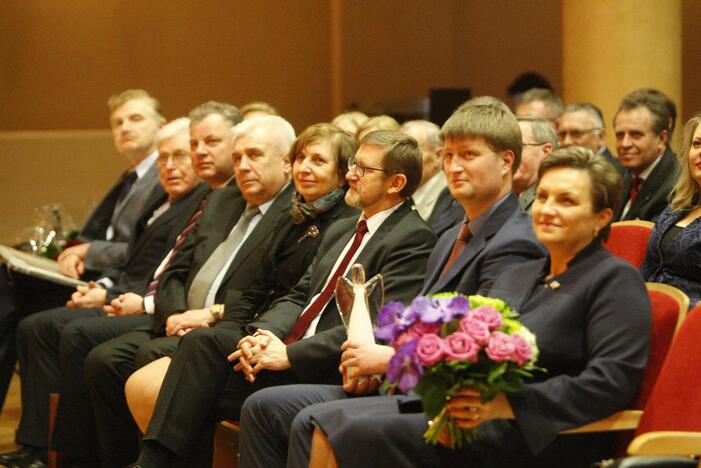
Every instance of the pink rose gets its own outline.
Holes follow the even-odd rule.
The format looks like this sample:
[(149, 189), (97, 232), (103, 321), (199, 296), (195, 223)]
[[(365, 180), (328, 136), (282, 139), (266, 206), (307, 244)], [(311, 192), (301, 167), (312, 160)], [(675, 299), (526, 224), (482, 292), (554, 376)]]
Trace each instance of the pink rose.
[(460, 320), (460, 330), (470, 336), (480, 345), (484, 346), (489, 342), (490, 336), (490, 331), (488, 325), (484, 322), (478, 320), (471, 316), (469, 316)]
[(417, 321), (406, 330), (398, 335), (393, 344), (396, 348), (409, 341), (420, 338), (425, 335), (430, 333), (434, 334), (438, 334), (440, 330), (440, 324), (431, 324), (420, 321)]
[(425, 334), (420, 339), (416, 351), (417, 356), (421, 364), (425, 366), (430, 366), (435, 364), (441, 360), (445, 352), (445, 346), (442, 339), (437, 334)]
[(494, 332), (489, 340), (489, 343), (486, 349), (486, 353), (490, 359), (496, 362), (502, 362), (511, 360), (516, 348), (515, 344), (512, 337), (502, 332)]
[(467, 360), (473, 363), (477, 361), (480, 347), (471, 336), (466, 333), (460, 331), (456, 331), (445, 338), (445, 348), (446, 360), (450, 361), (461, 360)]
[(490, 331), (493, 331), (498, 329), (502, 326), (503, 322), (503, 318), (501, 314), (497, 309), (491, 306), (480, 306), (472, 311), (470, 314), (471, 317), (487, 324)]
[(529, 344), (522, 336), (517, 333), (510, 335), (515, 347), (515, 350), (513, 356), (513, 360), (520, 366), (522, 366), (533, 358), (533, 354), (532, 350)]

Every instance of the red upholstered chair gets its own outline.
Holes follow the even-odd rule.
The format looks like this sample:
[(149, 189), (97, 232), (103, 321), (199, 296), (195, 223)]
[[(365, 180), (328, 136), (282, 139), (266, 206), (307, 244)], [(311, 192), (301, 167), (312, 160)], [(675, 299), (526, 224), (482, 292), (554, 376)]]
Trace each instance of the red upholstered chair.
[(645, 256), (647, 242), (653, 227), (654, 223), (648, 221), (636, 220), (616, 222), (612, 224), (610, 235), (604, 246), (613, 254), (629, 262), (638, 270), (641, 266)]
[[(638, 395), (634, 401), (630, 410), (620, 411), (608, 417), (580, 427), (562, 433), (575, 433), (620, 430), (632, 430), (636, 428), (643, 409), (649, 397), (669, 349), (674, 335), (680, 327), (686, 316), (689, 304), (689, 298), (680, 290), (671, 286), (658, 283), (646, 283), (647, 288), (652, 307), (652, 332), (648, 362), (641, 383)], [(623, 446), (629, 442), (629, 437)]]
[(636, 437), (627, 449), (631, 455), (701, 455), (701, 305), (694, 308), (689, 314), (675, 338), (647, 403), (636, 432)]

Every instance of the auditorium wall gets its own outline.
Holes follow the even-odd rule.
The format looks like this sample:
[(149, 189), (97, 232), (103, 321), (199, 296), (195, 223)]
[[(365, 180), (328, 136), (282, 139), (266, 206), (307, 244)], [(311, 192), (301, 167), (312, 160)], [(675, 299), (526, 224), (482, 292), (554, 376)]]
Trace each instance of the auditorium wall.
[[(254, 100), (270, 101), (299, 130), (314, 122), (329, 120), (336, 111), (351, 102), (426, 96), (429, 87), (470, 86), (473, 95), (489, 94), (504, 98), (507, 84), (520, 72), (533, 69), (547, 76), (559, 91), (561, 84), (561, 6), (559, 0), (372, 0), (211, 1), (195, 2), (185, 0), (129, 2), (125, 0), (75, 0), (60, 2), (40, 0), (4, 0), (0, 24), (0, 190), (2, 201), (0, 243), (14, 242), (31, 220), (32, 209), (43, 204), (61, 201), (79, 222), (92, 204), (107, 190), (127, 163), (113, 150), (107, 127), (106, 96), (129, 87), (145, 87), (160, 99), (168, 118), (184, 115), (193, 106), (210, 98), (241, 104)], [(692, 38), (701, 17), (690, 0), (684, 2), (684, 57), (697, 57), (701, 46)], [(684, 112), (701, 108), (701, 91), (696, 83), (698, 63), (684, 61)]]

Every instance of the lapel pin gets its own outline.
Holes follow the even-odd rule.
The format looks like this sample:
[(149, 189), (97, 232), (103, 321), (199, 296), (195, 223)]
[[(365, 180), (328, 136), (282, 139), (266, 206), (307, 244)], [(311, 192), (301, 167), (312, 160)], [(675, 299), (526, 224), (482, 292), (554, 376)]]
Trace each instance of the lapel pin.
[(303, 235), (299, 238), (298, 243), (302, 243), (306, 238), (310, 237), (314, 238), (318, 236), (319, 234), (319, 230), (317, 226), (315, 225), (311, 225), (306, 231)]

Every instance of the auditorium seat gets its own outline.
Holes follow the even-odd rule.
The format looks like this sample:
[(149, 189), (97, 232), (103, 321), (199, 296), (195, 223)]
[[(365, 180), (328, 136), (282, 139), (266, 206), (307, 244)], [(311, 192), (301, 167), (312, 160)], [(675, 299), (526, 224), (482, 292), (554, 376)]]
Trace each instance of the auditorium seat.
[(648, 221), (636, 220), (624, 221), (612, 223), (611, 230), (608, 240), (603, 244), (611, 253), (629, 262), (637, 269), (639, 269), (645, 257), (647, 242), (653, 227), (654, 223)]

